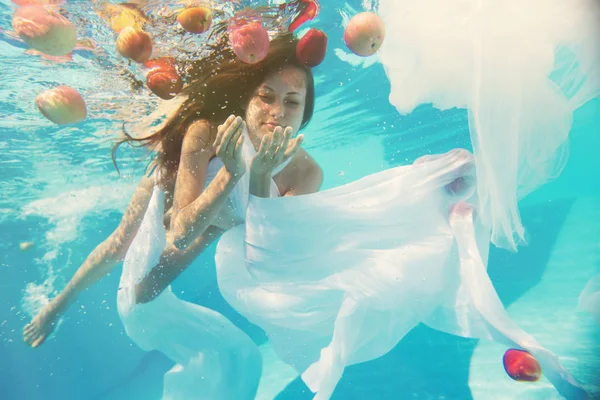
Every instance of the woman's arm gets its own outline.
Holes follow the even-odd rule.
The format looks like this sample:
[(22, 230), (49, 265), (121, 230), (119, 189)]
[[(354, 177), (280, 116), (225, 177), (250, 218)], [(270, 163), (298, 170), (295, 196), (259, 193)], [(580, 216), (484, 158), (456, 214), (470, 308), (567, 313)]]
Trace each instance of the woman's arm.
[[(204, 233), (206, 229), (210, 226), (227, 200), (233, 189), (245, 171), (237, 166), (231, 166), (241, 160), (240, 152), (241, 146), (241, 124), (236, 120), (229, 118), (221, 128), (216, 140), (217, 148), (213, 148), (211, 138), (211, 128), (208, 122), (202, 121), (190, 126), (183, 141), (180, 165), (178, 170), (174, 196), (174, 205), (171, 220), (170, 241), (176, 248), (183, 249)], [(221, 158), (225, 165), (220, 170), (216, 176), (204, 190), (209, 161), (215, 154)], [(236, 157), (240, 160), (230, 160)]]
[(56, 319), (65, 312), (72, 303), (76, 300), (80, 293), (88, 288), (108, 274), (115, 266), (122, 262), (126, 253), (138, 230), (151, 197), (153, 184), (152, 179), (144, 177), (140, 182), (129, 204), (126, 209), (119, 225), (112, 234), (92, 251), (63, 290), (34, 317), (31, 322), (24, 329), (24, 341), (33, 347), (39, 346), (53, 330)]
[[(170, 230), (167, 235), (167, 244), (158, 263), (152, 270), (136, 287), (136, 302), (143, 303), (150, 301), (163, 291), (201, 252), (221, 234), (222, 230), (211, 225), (228, 198), (231, 192), (245, 171), (241, 151), (243, 125), (240, 119), (229, 118), (219, 130), (213, 146), (210, 145), (211, 141), (210, 125), (206, 122), (199, 122), (190, 127), (183, 142), (181, 160), (178, 172), (174, 195), (174, 204)], [(208, 165), (211, 157), (216, 154), (225, 164), (210, 184), (204, 189)]]
[(153, 183), (152, 179), (144, 177), (138, 186), (123, 216), (119, 225), (108, 238), (95, 248), (75, 274), (60, 295), (62, 303), (67, 306), (83, 291), (104, 277), (117, 265), (122, 262), (141, 224), (152, 194)]

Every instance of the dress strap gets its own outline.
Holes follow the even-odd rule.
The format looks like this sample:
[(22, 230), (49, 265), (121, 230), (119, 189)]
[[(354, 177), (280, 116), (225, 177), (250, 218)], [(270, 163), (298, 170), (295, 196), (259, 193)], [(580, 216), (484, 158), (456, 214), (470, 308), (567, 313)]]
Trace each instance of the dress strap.
[(282, 163), (277, 167), (275, 169), (273, 172), (273, 175), (275, 175), (282, 171), (291, 161), (293, 158), (294, 157), (290, 157)]
[(156, 163), (155, 166), (154, 164), (147, 173), (146, 176), (147, 177), (149, 178), (152, 177), (155, 186), (159, 184), (160, 182), (160, 169)]

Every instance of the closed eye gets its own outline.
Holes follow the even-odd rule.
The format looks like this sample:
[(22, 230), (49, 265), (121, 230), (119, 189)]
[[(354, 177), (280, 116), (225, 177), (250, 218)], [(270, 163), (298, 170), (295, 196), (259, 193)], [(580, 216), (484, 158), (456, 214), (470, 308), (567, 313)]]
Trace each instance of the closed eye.
[(267, 95), (263, 94), (259, 94), (259, 97), (263, 102), (268, 103), (273, 101), (273, 100), (272, 96)]

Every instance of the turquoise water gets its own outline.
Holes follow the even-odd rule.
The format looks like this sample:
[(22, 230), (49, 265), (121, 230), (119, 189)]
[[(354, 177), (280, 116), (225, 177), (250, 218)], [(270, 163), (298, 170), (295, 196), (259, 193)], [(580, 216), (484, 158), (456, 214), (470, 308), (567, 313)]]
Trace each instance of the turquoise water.
[[(83, 294), (65, 315), (54, 337), (35, 351), (22, 344), (21, 329), (38, 306), (61, 289), (92, 249), (116, 227), (144, 165), (128, 157), (122, 176), (116, 174), (110, 158), (111, 141), (120, 130), (119, 113), (130, 102), (146, 113), (153, 105), (146, 93), (132, 93), (116, 71), (124, 67), (110, 46), (110, 34), (92, 14), (85, 13), (86, 2), (73, 2), (73, 10), (90, 19), (80, 29), (94, 37), (108, 53), (104, 56), (76, 50), (73, 62), (56, 64), (25, 53), (23, 44), (10, 37), (10, 18), (14, 8), (8, 0), (0, 1), (0, 191), (0, 347), (0, 399), (160, 399), (163, 375), (173, 364), (159, 353), (140, 351), (126, 335), (116, 311), (116, 297), (120, 268)], [(595, 396), (600, 398), (600, 327), (589, 314), (577, 310), (578, 296), (588, 280), (600, 272), (600, 161), (594, 150), (600, 147), (600, 101), (594, 100), (577, 111), (573, 125), (569, 163), (560, 177), (523, 200), (521, 212), (530, 243), (516, 254), (492, 248), (488, 270), (497, 291), (513, 319), (559, 357), (568, 370)], [(318, 111), (305, 132), (306, 147), (323, 167), (327, 189), (393, 166), (408, 164), (422, 154), (443, 152), (456, 147), (471, 148), (465, 111), (459, 110), (440, 111), (424, 105), (407, 116), (400, 116), (387, 100), (390, 85), (377, 58), (360, 60), (349, 57), (341, 40), (343, 16), (361, 9), (364, 2), (357, 0), (332, 6), (324, 5), (318, 23), (330, 38), (327, 59), (316, 70)], [(545, 378), (536, 383), (515, 383), (504, 372), (501, 361), (505, 348), (498, 344), (458, 338), (419, 325), (394, 350), (382, 358), (348, 368), (333, 397), (339, 399), (556, 399), (560, 396)], [(313, 397), (295, 373), (275, 358), (263, 333), (227, 305), (216, 288), (212, 246), (174, 284), (174, 291), (182, 298), (221, 312), (248, 333), (261, 347), (266, 361), (258, 399), (308, 399)], [(81, 89), (91, 109), (86, 122), (63, 128), (50, 124), (36, 111), (32, 101), (38, 91), (61, 82)], [(36, 243), (28, 252), (20, 251), (19, 243), (29, 241)]]

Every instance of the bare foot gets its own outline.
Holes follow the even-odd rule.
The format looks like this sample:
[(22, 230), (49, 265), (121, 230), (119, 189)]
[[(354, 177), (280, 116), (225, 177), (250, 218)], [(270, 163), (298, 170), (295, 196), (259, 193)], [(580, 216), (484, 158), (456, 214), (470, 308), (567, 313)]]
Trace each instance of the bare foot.
[(59, 314), (57, 311), (56, 302), (53, 301), (48, 304), (33, 318), (31, 322), (24, 327), (23, 334), (24, 342), (33, 348), (40, 346), (50, 335), (54, 331)]

